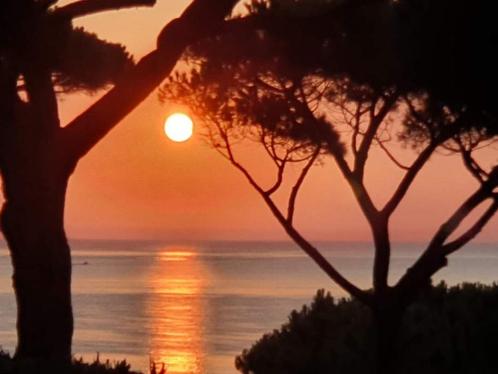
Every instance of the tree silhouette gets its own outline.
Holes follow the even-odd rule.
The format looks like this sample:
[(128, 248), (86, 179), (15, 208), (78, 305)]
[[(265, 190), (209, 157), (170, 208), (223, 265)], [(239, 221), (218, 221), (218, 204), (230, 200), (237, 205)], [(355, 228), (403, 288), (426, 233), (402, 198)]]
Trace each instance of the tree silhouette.
[[(153, 6), (155, 0), (80, 0), (61, 7), (56, 7), (57, 0), (4, 0), (0, 5), (0, 162), (5, 201), (1, 216), (1, 226), (10, 250), (14, 270), (13, 281), (18, 309), (16, 358), (33, 360), (50, 365), (66, 365), (70, 362), (73, 325), (70, 291), (71, 269), (70, 252), (63, 226), (65, 195), (68, 180), (80, 159), (154, 89), (168, 75), (187, 45), (202, 37), (217, 32), (236, 1), (232, 0), (194, 0), (181, 16), (166, 25), (158, 37), (156, 49), (135, 63), (122, 46), (105, 42), (85, 31), (72, 26), (72, 19), (104, 11), (139, 6)], [(57, 94), (75, 90), (93, 91), (112, 86), (104, 96), (68, 124), (61, 124), (58, 115)]]
[[(447, 73), (435, 77), (427, 65), (412, 66), (413, 61), (421, 58), (413, 53), (400, 59), (400, 44), (421, 45), (430, 34), (437, 38), (439, 29), (450, 35), (460, 24), (453, 19), (463, 16), (462, 2), (448, 8), (448, 1), (423, 2), (424, 14), (431, 15), (428, 26), (422, 20), (414, 1), (395, 2), (379, 1), (364, 7), (340, 7), (334, 2), (316, 2), (311, 6), (305, 2), (253, 2), (249, 9), (251, 16), (230, 24), (231, 33), (204, 41), (190, 49), (186, 59), (193, 67), (191, 71), (175, 73), (161, 90), (160, 99), (179, 102), (188, 107), (203, 125), (207, 142), (238, 169), (257, 192), (289, 236), (329, 277), (351, 295), (371, 308), (377, 324), (377, 372), (383, 373), (395, 372), (396, 333), (405, 310), (421, 289), (429, 285), (432, 276), (447, 264), (447, 257), (472, 240), (498, 211), (498, 164), (486, 169), (474, 158), (475, 150), (496, 141), (497, 130), (495, 108), (483, 87), (496, 80), (496, 75), (484, 75), (463, 63)], [(296, 227), (294, 221), (297, 195), (312, 165), (331, 158), (347, 182), (371, 229), (374, 249), (373, 291), (363, 290), (344, 277)], [(441, 225), (416, 261), (394, 285), (389, 285), (388, 278), (392, 246), (389, 225), (391, 217), (401, 203), (419, 173), (437, 149), (461, 155), (464, 166), (477, 181), (477, 188)], [(384, 206), (376, 205), (365, 182), (365, 171), (372, 148), (380, 149), (404, 174)], [(263, 185), (237, 156), (238, 145), (246, 141), (256, 143), (264, 150), (275, 167), (276, 177), (271, 185)], [(397, 141), (414, 151), (411, 163), (402, 163), (391, 145)], [(447, 59), (479, 49), (471, 43), (472, 48), (438, 51), (434, 56)], [(469, 91), (444, 86), (450, 74), (456, 74)], [(441, 9), (453, 9), (447, 22), (433, 19), (441, 15)], [(467, 11), (483, 17), (483, 1)], [(288, 189), (290, 164), (299, 171)], [(466, 227), (462, 223), (471, 213), (478, 213), (478, 218)], [(419, 46), (425, 53), (436, 52), (433, 44)], [(278, 204), (274, 194), (286, 195), (286, 205)], [(414, 32), (425, 26), (433, 27), (421, 36)], [(415, 21), (407, 27), (398, 21), (407, 19)], [(438, 59), (432, 61), (436, 68), (443, 63)], [(399, 34), (406, 40), (393, 41)], [(475, 79), (477, 75), (483, 75), (485, 79)], [(483, 100), (475, 100), (474, 93)], [(479, 20), (472, 19), (471, 26)]]

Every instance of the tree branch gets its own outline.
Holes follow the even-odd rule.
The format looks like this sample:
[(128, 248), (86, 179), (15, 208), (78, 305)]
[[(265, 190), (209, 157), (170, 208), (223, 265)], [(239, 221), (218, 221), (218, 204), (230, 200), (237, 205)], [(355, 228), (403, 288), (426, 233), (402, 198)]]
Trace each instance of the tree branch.
[[(393, 94), (385, 100), (382, 106), (377, 114), (372, 114), (368, 128), (361, 143), (355, 158), (353, 172), (358, 177), (359, 181), (363, 180), (365, 166), (371, 145), (380, 126), (396, 101), (397, 101), (397, 94)], [(375, 106), (376, 102), (374, 100), (371, 110), (375, 112)]]
[[(353, 116), (352, 122), (354, 122), (355, 123), (351, 126), (353, 127), (353, 132), (351, 142), (351, 147), (356, 160), (357, 156), (358, 158), (358, 135), (360, 134), (361, 118), (361, 107), (362, 103), (359, 103), (356, 108), (356, 110)], [(344, 104), (339, 106), (342, 108), (340, 109), (344, 111), (345, 105)]]
[(403, 199), (418, 173), (429, 159), (433, 153), (437, 146), (437, 142), (431, 142), (419, 155), (412, 165), (411, 165), (398, 186), (391, 198), (386, 204), (382, 211), (385, 215), (390, 216), (397, 207), (402, 200)]
[(348, 280), (331, 265), (329, 261), (294, 228), (292, 224), (290, 224), (282, 214), (271, 198), (267, 196), (262, 195), (267, 205), (273, 214), (282, 226), (291, 239), (329, 276), (332, 280), (347, 292), (354, 297), (368, 305), (371, 305), (371, 299), (370, 295), (353, 284)]
[(361, 301), (369, 305), (371, 304), (371, 299), (370, 295), (353, 284), (348, 280), (331, 265), (329, 261), (294, 228), (292, 224), (288, 222), (270, 197), (262, 194), (263, 199), (273, 214), (282, 226), (291, 239), (338, 285), (351, 295)]
[(311, 157), (302, 170), (295, 184), (292, 189), (289, 197), (288, 206), (287, 220), (291, 226), (293, 222), (294, 213), (295, 209), (295, 204), (299, 190), (307, 174), (311, 167), (314, 163), (320, 152), (320, 147), (317, 148)]
[[(336, 284), (337, 284), (354, 297), (368, 305), (372, 303), (370, 295), (357, 287), (348, 280), (332, 266), (328, 260), (295, 229), (290, 221), (285, 217), (269, 195), (259, 185), (246, 168), (236, 160), (232, 151), (227, 134), (217, 125), (226, 147), (228, 158), (232, 165), (242, 173), (250, 184), (260, 195), (274, 216), (284, 229), (289, 236)], [(311, 162), (305, 166), (311, 167)]]
[(271, 199), (264, 199), (274, 215), (281, 224), (288, 235), (332, 280), (352, 296), (368, 305), (372, 305), (372, 299), (370, 295), (353, 284), (348, 280), (332, 266), (328, 260), (310, 243), (305, 239), (300, 234), (291, 224), (287, 223), (284, 216), (280, 212)]
[(329, 149), (339, 169), (350, 186), (355, 197), (362, 211), (369, 222), (373, 222), (378, 213), (379, 213), (372, 200), (362, 181), (360, 181), (357, 177), (351, 170), (345, 159), (342, 154), (340, 154), (332, 149), (333, 147), (329, 144), (328, 150)]
[(398, 160), (384, 144), (380, 139), (376, 138), (377, 143), (381, 149), (386, 155), (395, 165), (401, 169), (408, 171), (410, 167), (403, 164)]
[(442, 248), (442, 250), (445, 255), (448, 255), (456, 251), (465, 245), (477, 236), (498, 210), (498, 195), (494, 195), (494, 200), (492, 204), (476, 222), (474, 225), (458, 238), (451, 242), (446, 244)]
[[(431, 277), (439, 270), (447, 265), (447, 255), (457, 250), (470, 241), (485, 225), (496, 211), (498, 207), (496, 201), (482, 216), (471, 229), (470, 229), (456, 241), (448, 244), (448, 248), (442, 245), (436, 246), (435, 242), (431, 242), (429, 246), (411, 268), (410, 267), (397, 284), (395, 287), (401, 297), (410, 297), (420, 284), (428, 283)], [(443, 237), (447, 238), (446, 232)]]
[(89, 15), (95, 13), (132, 7), (147, 6), (154, 6), (157, 0), (80, 0), (61, 7), (57, 8), (52, 12), (53, 16), (69, 19), (72, 19)]
[(267, 133), (266, 129), (263, 129), (261, 133), (260, 140), (261, 144), (262, 144), (264, 149), (268, 155), (277, 167), (278, 169), (280, 166), (280, 162), (284, 161), (284, 159), (281, 159), (277, 154), (277, 152), (275, 146), (275, 138), (272, 133), (271, 135), (270, 133), (270, 145), (267, 144), (266, 139), (266, 133)]
[(228, 154), (228, 158), (229, 160), (235, 168), (239, 170), (246, 178), (251, 186), (261, 195), (266, 199), (267, 199), (271, 200), (266, 191), (259, 186), (259, 185), (249, 172), (236, 160), (227, 139), (225, 139), (227, 152)]
[(276, 161), (277, 167), (277, 179), (273, 185), (272, 187), (271, 187), (267, 190), (264, 192), (269, 196), (270, 196), (277, 191), (280, 187), (282, 183), (283, 179), (283, 175), (285, 168), (286, 162), (285, 160), (280, 162)]
[(459, 146), (463, 161), (465, 166), (469, 171), (472, 175), (479, 183), (483, 183), (485, 178), (487, 174), (480, 166), (475, 160), (472, 156), (472, 149), (466, 149), (462, 142), (457, 141), (458, 146)]
[(194, 0), (181, 17), (170, 22), (158, 36), (158, 48), (143, 58), (139, 62), (119, 83), (88, 109), (72, 121), (65, 129), (68, 146), (72, 151), (75, 162), (84, 155), (130, 112), (152, 92), (172, 70), (186, 47), (193, 42), (216, 32), (221, 27), (224, 18), (238, 0)]
[[(326, 143), (327, 149), (334, 159), (339, 169), (351, 187), (354, 195), (368, 221), (371, 222), (376, 216), (378, 212), (369, 195), (362, 181), (358, 179), (358, 178), (351, 169), (345, 159), (341, 148), (337, 146), (339, 141), (334, 136), (333, 138), (332, 133), (328, 133), (329, 135), (324, 139)], [(308, 105), (306, 101), (302, 102), (298, 100), (295, 100), (295, 104), (301, 106), (303, 116), (311, 122), (309, 123), (315, 123), (318, 128), (322, 125), (316, 118)]]
[[(491, 173), (489, 179), (479, 187), (450, 217), (437, 231), (427, 248), (421, 256), (399, 281), (396, 287), (401, 294), (409, 293), (416, 288), (418, 284), (429, 281), (430, 277), (447, 264), (447, 255), (456, 251), (478, 234), (495, 213), (497, 209), (497, 194), (492, 192), (498, 185), (498, 167), (495, 167)], [(458, 238), (454, 241), (444, 245), (444, 243), (448, 238), (459, 226), (464, 219), (478, 206), (484, 201), (492, 196), (494, 200), (493, 203), (473, 226)]]
[(438, 230), (429, 244), (428, 250), (436, 250), (442, 247), (447, 238), (456, 230), (464, 219), (478, 206), (492, 195), (492, 191), (489, 184), (486, 184), (482, 186), (467, 199), (451, 216)]

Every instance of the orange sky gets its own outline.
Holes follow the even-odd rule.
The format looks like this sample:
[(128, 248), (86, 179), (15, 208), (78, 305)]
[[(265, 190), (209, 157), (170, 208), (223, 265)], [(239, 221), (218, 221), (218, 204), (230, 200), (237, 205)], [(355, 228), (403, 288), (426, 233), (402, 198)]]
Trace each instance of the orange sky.
[[(262, 202), (238, 172), (216, 153), (195, 137), (187, 143), (179, 144), (168, 141), (163, 134), (163, 119), (172, 109), (158, 103), (157, 94), (153, 94), (132, 113), (82, 160), (71, 180), (67, 199), (66, 224), (68, 235), (74, 238), (132, 238), (181, 240), (186, 239), (247, 239), (252, 240), (285, 239), (285, 235)], [(442, 221), (473, 188), (474, 183), (464, 170), (458, 158), (439, 156), (433, 158), (392, 220), (392, 236), (394, 240), (426, 241)], [(314, 168), (304, 187), (297, 209), (296, 218), (297, 225), (309, 238), (321, 240), (370, 240), (369, 230), (356, 205), (348, 188), (331, 161), (322, 166)], [(124, 43), (135, 56), (139, 57), (153, 48), (156, 36), (166, 22), (181, 12), (188, 2), (184, 0), (159, 0), (155, 8), (126, 10), (88, 17), (78, 23), (95, 32), (105, 39)], [(370, 161), (368, 181), (378, 202), (384, 200), (399, 176), (384, 157), (376, 155)], [(74, 95), (61, 101), (61, 120), (66, 123), (96, 98), (83, 95)], [(498, 241), (498, 219), (495, 218), (480, 237), (481, 241)], [(496, 149), (487, 153), (485, 159), (488, 164), (497, 160)], [(252, 167), (259, 165), (259, 157), (253, 156)], [(257, 170), (264, 178), (267, 169)]]

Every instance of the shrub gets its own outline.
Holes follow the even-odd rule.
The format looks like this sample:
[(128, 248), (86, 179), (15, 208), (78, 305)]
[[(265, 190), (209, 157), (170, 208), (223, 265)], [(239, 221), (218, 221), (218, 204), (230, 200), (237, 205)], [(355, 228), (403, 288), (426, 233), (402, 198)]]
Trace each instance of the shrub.
[[(95, 361), (91, 363), (85, 363), (82, 358), (77, 359), (73, 359), (70, 371), (70, 374), (141, 374), (141, 373), (130, 370), (130, 366), (125, 360), (112, 363), (108, 360), (101, 362), (98, 355)], [(0, 374), (28, 374), (39, 373), (48, 374), (43, 370), (36, 367), (28, 362), (17, 363), (12, 359), (8, 353), (0, 350)]]
[[(398, 344), (399, 350), (399, 374), (421, 373), (428, 374), (498, 374), (498, 361), (495, 356), (498, 333), (498, 285), (486, 286), (478, 284), (464, 284), (449, 288), (442, 283), (428, 290), (418, 301), (411, 305), (405, 314)], [(310, 306), (305, 306), (299, 311), (292, 311), (288, 321), (281, 328), (265, 335), (248, 350), (244, 350), (236, 359), (236, 367), (241, 373), (270, 374), (300, 374), (369, 373), (374, 371), (374, 345), (372, 320), (370, 310), (355, 300), (335, 300), (331, 295), (319, 290)]]

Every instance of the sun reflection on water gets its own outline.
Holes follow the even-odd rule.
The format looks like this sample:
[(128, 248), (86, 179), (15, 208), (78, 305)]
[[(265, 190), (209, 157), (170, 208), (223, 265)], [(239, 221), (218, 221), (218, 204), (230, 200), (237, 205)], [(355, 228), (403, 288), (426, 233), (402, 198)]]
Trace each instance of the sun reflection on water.
[(202, 295), (207, 277), (207, 273), (196, 253), (194, 248), (183, 248), (168, 247), (158, 255), (151, 278), (152, 296), (148, 304), (147, 309), (151, 319), (151, 359), (159, 364), (164, 363), (166, 364), (168, 374), (203, 374), (205, 351), (202, 342), (204, 308)]

